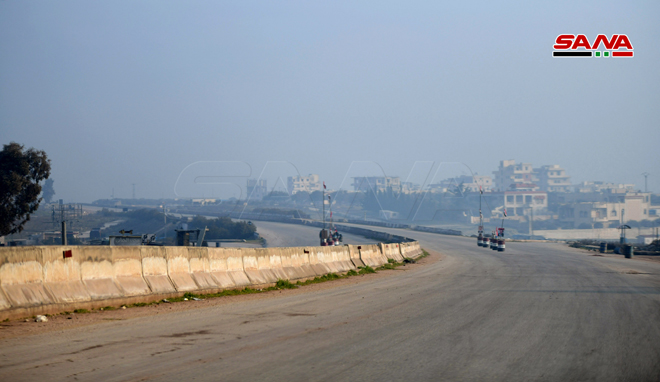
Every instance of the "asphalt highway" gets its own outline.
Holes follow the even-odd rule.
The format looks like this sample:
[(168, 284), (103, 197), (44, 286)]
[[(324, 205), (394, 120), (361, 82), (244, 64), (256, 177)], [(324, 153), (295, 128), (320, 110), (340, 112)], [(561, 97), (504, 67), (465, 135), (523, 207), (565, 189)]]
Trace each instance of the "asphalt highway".
[[(274, 247), (311, 246), (318, 246), (320, 241), (319, 236), (320, 228), (314, 228), (306, 226), (302, 226), (262, 221), (255, 221), (258, 233), (267, 240), (267, 247)], [(368, 239), (361, 236), (344, 233), (342, 233), (343, 244), (373, 244), (378, 242), (374, 240)]]
[[(403, 268), (383, 277), (292, 295), (285, 294), (181, 312), (92, 325), (80, 328), (0, 340), (0, 381), (64, 380), (106, 381), (532, 381), (660, 381), (660, 263), (639, 260), (597, 256), (559, 244), (537, 243), (508, 243), (506, 252), (501, 253), (476, 246), (476, 239), (396, 230), (389, 230), (419, 240), (425, 248), (444, 254), (444, 258), (410, 270)], [(281, 232), (309, 229), (315, 235), (318, 229), (298, 226), (283, 226), (274, 230)]]

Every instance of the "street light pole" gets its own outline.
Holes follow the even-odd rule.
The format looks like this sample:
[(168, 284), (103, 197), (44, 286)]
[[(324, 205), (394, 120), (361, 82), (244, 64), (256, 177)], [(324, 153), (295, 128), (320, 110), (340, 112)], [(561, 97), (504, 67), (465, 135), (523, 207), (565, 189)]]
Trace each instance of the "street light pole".
[(645, 173), (640, 174), (645, 177), (645, 193), (649, 192), (648, 191), (647, 184), (647, 179), (650, 174), (647, 172), (643, 172)]

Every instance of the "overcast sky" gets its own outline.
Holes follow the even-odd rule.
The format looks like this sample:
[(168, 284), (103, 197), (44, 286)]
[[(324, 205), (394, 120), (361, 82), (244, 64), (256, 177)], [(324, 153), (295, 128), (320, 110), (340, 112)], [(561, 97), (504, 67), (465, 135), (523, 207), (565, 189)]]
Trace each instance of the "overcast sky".
[[(130, 198), (134, 182), (137, 197), (239, 196), (246, 177), (266, 176), (272, 189), (277, 177), (318, 172), (331, 188), (349, 188), (348, 176), (385, 174), (422, 182), (471, 171), (490, 175), (504, 158), (535, 165), (558, 164), (565, 168), (573, 181), (598, 180), (644, 185), (643, 172), (649, 172), (649, 190), (660, 192), (660, 1), (445, 2), (332, 1), (322, 2), (256, 1), (10, 1), (0, 1), (0, 143), (16, 142), (46, 151), (51, 161), (56, 197), (72, 203), (111, 197)], [(634, 48), (634, 58), (552, 58), (554, 39), (560, 34), (585, 34), (593, 42), (597, 34), (627, 34)]]

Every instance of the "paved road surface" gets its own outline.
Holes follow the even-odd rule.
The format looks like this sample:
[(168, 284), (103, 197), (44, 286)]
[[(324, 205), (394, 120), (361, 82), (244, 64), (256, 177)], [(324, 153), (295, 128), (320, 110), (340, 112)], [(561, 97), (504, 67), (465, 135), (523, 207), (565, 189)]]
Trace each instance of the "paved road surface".
[(277, 296), (164, 315), (146, 317), (0, 341), (0, 381), (40, 380), (135, 381), (141, 380), (180, 381), (486, 381), (659, 381), (660, 377), (660, 264), (643, 261), (597, 257), (557, 244), (531, 243), (510, 243), (505, 254), (478, 247), (472, 239), (406, 231), (406, 236), (418, 238), (425, 247), (445, 253), (445, 259), (411, 271), (396, 271), (394, 275), (294, 296)]
[[(268, 247), (312, 246), (319, 246), (319, 234), (320, 228), (313, 228), (308, 226), (276, 223), (261, 221), (255, 221), (254, 223), (257, 227), (257, 232), (267, 240)], [(344, 233), (342, 233), (344, 244), (370, 244), (377, 243), (377, 241), (365, 238), (361, 236)]]

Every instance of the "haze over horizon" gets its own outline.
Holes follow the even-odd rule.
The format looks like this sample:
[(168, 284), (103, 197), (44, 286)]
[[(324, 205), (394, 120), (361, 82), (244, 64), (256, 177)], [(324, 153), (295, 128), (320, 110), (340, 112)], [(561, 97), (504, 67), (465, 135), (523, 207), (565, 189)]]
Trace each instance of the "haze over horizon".
[[(14, 141), (46, 152), (51, 161), (56, 198), (71, 202), (87, 202), (108, 197), (130, 198), (135, 183), (137, 198), (222, 197), (236, 196), (232, 181), (244, 186), (246, 177), (266, 176), (272, 189), (279, 177), (317, 172), (331, 189), (350, 188), (350, 176), (385, 174), (421, 184), (471, 171), (490, 176), (502, 159), (533, 163), (534, 167), (559, 163), (575, 183), (592, 180), (634, 184), (644, 190), (643, 172), (649, 172), (648, 191), (660, 192), (660, 128), (659, 3), (609, 1), (533, 3), (508, 1), (456, 3), (422, 2), (333, 2), (329, 4), (298, 2), (175, 2), (171, 1), (111, 2), (62, 1), (58, 2), (5, 1), (0, 3), (0, 144)], [(552, 47), (558, 34), (585, 34), (591, 41), (598, 35), (627, 34), (636, 52), (634, 58), (552, 58)]]

